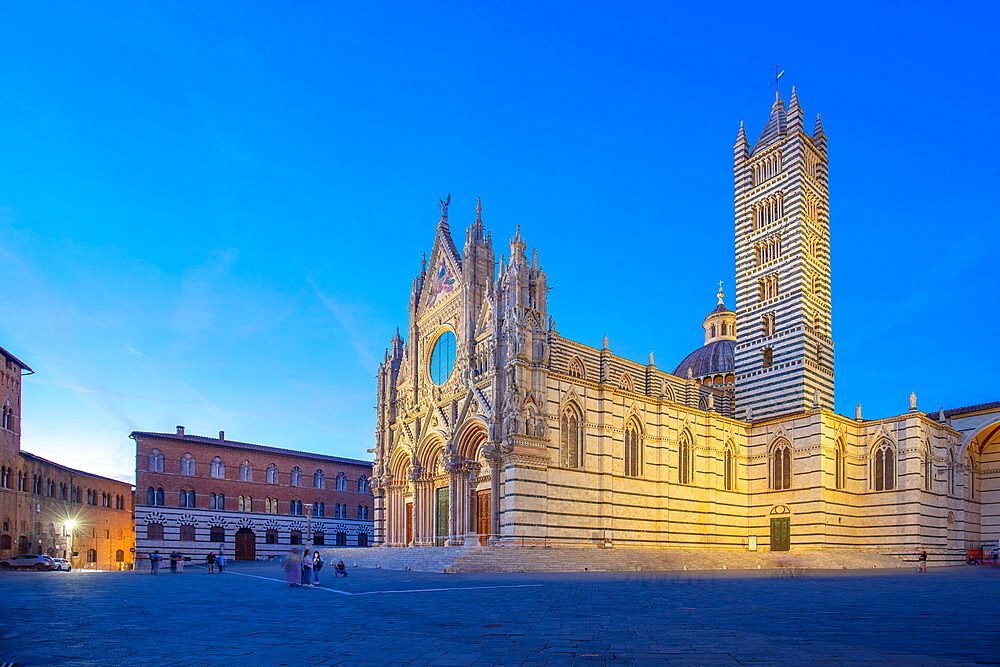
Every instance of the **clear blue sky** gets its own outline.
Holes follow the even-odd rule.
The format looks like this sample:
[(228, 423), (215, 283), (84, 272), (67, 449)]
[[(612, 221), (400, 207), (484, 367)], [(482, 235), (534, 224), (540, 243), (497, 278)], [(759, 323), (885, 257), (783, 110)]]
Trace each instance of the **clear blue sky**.
[(431, 3), (320, 3), (289, 8), (273, 3), (88, 3), (5, 3), (0, 23), (0, 343), (36, 369), (24, 383), (23, 449), (98, 473), (133, 479), (132, 429), (163, 431), (182, 423), (190, 432), (360, 458), (373, 443), (376, 367), (396, 325), (405, 325), (410, 283), (433, 239), (439, 197), (452, 193), (451, 224), (460, 247), (478, 195), (499, 256), (517, 223), (549, 275), (551, 311), (561, 334), (596, 346), (606, 333), (615, 352), (670, 368), (702, 342), (701, 319), (714, 306), (717, 280), (733, 281), (732, 149), (741, 119), (755, 140), (771, 110), (773, 65), (784, 66), (783, 97), (795, 83), (810, 128), (818, 111), (829, 136), (837, 409), (850, 415), (858, 402), (869, 419), (904, 412), (912, 390), (925, 411), (998, 399), (998, 170), (996, 5), (787, 3), (691, 9), (697, 3)]

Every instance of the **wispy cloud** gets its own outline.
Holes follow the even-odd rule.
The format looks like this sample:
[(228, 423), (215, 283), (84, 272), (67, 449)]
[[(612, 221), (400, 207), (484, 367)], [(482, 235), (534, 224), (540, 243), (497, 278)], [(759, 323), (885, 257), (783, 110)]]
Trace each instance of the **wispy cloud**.
[(317, 297), (334, 316), (346, 334), (359, 362), (364, 368), (373, 369), (377, 366), (378, 360), (376, 356), (368, 347), (368, 333), (361, 321), (361, 316), (357, 311), (357, 307), (346, 304), (334, 297), (326, 294), (320, 290), (311, 276), (307, 276), (306, 280)]

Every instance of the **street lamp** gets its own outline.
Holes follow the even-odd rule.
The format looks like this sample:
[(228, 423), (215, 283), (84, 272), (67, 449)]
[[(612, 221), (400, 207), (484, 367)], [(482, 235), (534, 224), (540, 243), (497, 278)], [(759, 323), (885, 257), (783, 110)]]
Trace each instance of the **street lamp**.
[(308, 543), (312, 547), (312, 541), (311, 520), (313, 512), (313, 504), (306, 504), (307, 520), (307, 536)]
[(68, 555), (72, 568), (73, 558), (73, 532), (78, 523), (72, 519), (68, 519), (63, 522), (66, 532), (67, 530), (68, 544)]

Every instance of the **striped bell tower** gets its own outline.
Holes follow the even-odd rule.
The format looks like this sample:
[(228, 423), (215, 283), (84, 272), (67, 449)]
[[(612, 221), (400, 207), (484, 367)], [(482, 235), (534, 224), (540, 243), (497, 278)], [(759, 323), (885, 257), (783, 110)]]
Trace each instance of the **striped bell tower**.
[(754, 147), (750, 149), (742, 122), (734, 149), (737, 343), (735, 350), (736, 390), (736, 417), (754, 421), (819, 407), (834, 408), (834, 355), (831, 331), (830, 248), (827, 141), (818, 115), (812, 137), (804, 132), (801, 110), (794, 86), (787, 111), (778, 93), (769, 119)]

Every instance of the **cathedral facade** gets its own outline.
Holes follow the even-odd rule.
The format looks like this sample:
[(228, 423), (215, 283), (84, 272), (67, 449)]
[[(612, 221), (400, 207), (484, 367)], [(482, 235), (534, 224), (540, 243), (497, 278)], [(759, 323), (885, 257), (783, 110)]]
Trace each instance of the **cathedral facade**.
[(880, 420), (835, 414), (826, 136), (818, 116), (811, 135), (804, 130), (802, 112), (794, 88), (788, 106), (777, 98), (762, 134), (751, 148), (741, 123), (734, 152), (736, 310), (728, 309), (720, 286), (717, 305), (703, 321), (705, 344), (670, 369), (614, 355), (606, 338), (599, 349), (560, 335), (547, 308), (547, 277), (516, 228), (506, 253), (496, 263), (491, 234), (485, 230), (479, 206), (460, 252), (452, 238), (444, 200), (431, 252), (411, 286), (408, 327), (394, 335), (378, 373), (377, 423), (372, 487), (375, 494), (375, 544), (387, 546), (457, 545), (478, 542), (772, 549), (842, 547), (910, 551), (917, 547), (956, 550), (1000, 539), (1000, 403), (925, 414), (911, 395), (909, 412)]

